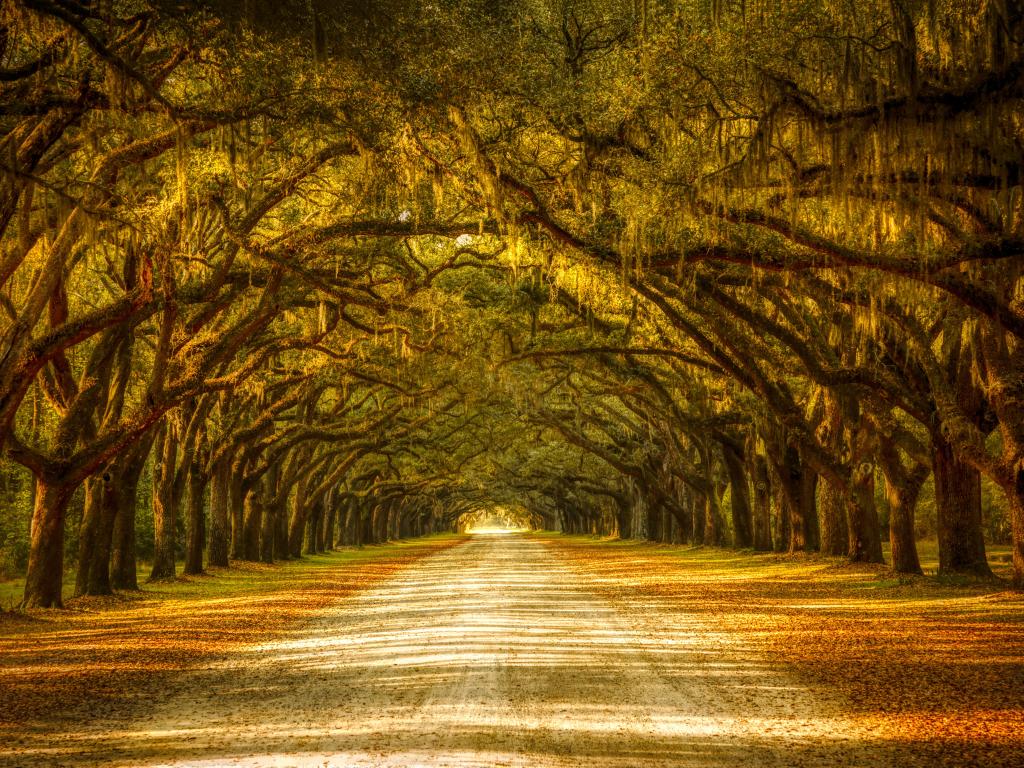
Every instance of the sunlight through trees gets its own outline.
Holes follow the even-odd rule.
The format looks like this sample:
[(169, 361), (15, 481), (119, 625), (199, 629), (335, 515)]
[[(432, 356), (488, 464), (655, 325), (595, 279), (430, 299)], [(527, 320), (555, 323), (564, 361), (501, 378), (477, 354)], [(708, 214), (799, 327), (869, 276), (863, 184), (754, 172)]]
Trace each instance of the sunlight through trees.
[(0, 13), (0, 494), (0, 576), (25, 575), (25, 606), (59, 607), (65, 597), (135, 588), (139, 562), (153, 580), (240, 560), (267, 561), (457, 528), (460, 517), (498, 506), (523, 510), (530, 527), (767, 551), (810, 551), (880, 563), (885, 539), (897, 573), (921, 573), (916, 540), (937, 536), (940, 574), (991, 575), (986, 545), (1011, 543), (1014, 585), (1024, 586), (1024, 201), (1021, 184), (1024, 17), (1018, 3), (931, 1), (528, 0), (198, 2), (8, 0)]

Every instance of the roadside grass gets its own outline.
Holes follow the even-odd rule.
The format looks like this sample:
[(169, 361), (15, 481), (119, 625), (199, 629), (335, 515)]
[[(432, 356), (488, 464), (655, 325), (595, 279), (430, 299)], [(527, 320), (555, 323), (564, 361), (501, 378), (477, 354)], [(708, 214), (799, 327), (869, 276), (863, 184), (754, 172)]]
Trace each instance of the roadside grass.
[[(63, 582), (66, 609), (73, 610), (155, 598), (184, 600), (205, 597), (230, 597), (255, 589), (270, 591), (277, 587), (294, 586), (295, 580), (308, 571), (314, 571), (324, 566), (339, 566), (371, 560), (386, 552), (397, 552), (421, 542), (454, 540), (460, 537), (455, 534), (437, 534), (421, 539), (360, 547), (345, 547), (314, 555), (304, 555), (301, 559), (276, 562), (270, 565), (256, 562), (232, 560), (229, 568), (209, 567), (203, 574), (187, 576), (180, 573), (174, 580), (147, 581), (151, 568), (149, 562), (139, 562), (137, 566), (138, 592), (117, 590), (113, 597), (87, 597), (73, 598), (75, 575), (73, 564), (65, 567)], [(0, 609), (15, 610), (24, 596), (24, 577), (0, 581)]]
[[(854, 713), (888, 738), (916, 745), (928, 765), (957, 766), (974, 765), (997, 766), (1024, 765), (1024, 594), (1010, 591), (1005, 580), (896, 575), (886, 566), (859, 564), (814, 555), (759, 554), (706, 547), (697, 548), (544, 533), (541, 537), (574, 567), (597, 578), (601, 593), (614, 602), (644, 599), (672, 616), (694, 615), (785, 666), (808, 687), (840, 694)], [(924, 542), (920, 552), (926, 572), (938, 566), (935, 545)], [(1006, 575), (1002, 562), (995, 560), (993, 570)], [(1001, 548), (989, 548), (998, 557)]]
[(8, 735), (17, 736), (28, 723), (51, 723), (65, 718), (86, 717), (134, 698), (158, 696), (175, 682), (177, 673), (207, 664), (211, 659), (252, 644), (288, 636), (321, 608), (384, 579), (424, 557), (464, 540), (462, 536), (444, 534), (412, 540), (341, 550), (271, 565), (242, 562), (201, 575), (150, 583), (141, 581), (139, 592), (120, 592), (110, 597), (85, 597), (66, 600), (66, 608), (7, 612), (0, 616), (0, 741)]
[[(558, 538), (600, 541), (606, 546), (629, 548), (638, 546), (656, 551), (664, 550), (667, 556), (675, 556), (694, 561), (720, 564), (729, 563), (736, 572), (750, 571), (769, 572), (775, 570), (780, 573), (805, 571), (809, 573), (845, 569), (851, 572), (870, 573), (878, 577), (872, 581), (878, 588), (895, 587), (922, 581), (921, 577), (898, 574), (891, 570), (891, 547), (887, 541), (881, 544), (886, 565), (853, 564), (840, 557), (825, 557), (815, 553), (764, 553), (707, 546), (692, 546), (583, 535), (573, 536), (550, 531), (534, 531), (530, 535), (540, 538)], [(987, 558), (996, 580), (973, 577), (968, 575), (938, 575), (938, 543), (934, 538), (917, 541), (917, 549), (925, 580), (948, 586), (976, 587), (999, 591), (1007, 586), (999, 581), (1010, 582), (1013, 574), (1011, 546), (986, 544)]]

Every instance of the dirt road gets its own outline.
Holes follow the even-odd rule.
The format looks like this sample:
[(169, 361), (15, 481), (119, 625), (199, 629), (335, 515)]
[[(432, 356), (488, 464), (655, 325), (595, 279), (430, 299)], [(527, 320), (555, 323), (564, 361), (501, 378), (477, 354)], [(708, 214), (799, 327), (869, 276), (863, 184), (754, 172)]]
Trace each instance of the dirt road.
[(596, 595), (592, 579), (568, 568), (548, 545), (527, 535), (484, 535), (420, 561), (391, 579), (324, 610), (283, 641), (246, 648), (205, 669), (184, 674), (155, 701), (140, 701), (133, 711), (66, 725), (61, 736), (31, 756), (32, 764), (139, 766), (718, 766), (886, 766), (899, 762), (882, 733), (866, 731), (843, 712), (843, 703), (807, 689), (755, 652), (693, 614), (664, 612), (651, 601), (610, 602)]

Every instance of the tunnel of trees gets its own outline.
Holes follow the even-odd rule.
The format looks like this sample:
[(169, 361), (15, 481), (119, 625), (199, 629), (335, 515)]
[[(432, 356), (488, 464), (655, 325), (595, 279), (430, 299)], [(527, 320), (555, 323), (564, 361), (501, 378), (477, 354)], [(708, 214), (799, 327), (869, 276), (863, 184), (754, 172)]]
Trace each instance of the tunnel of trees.
[(1024, 14), (1014, 0), (435, 0), (262, 0), (206, 2), (143, 0), (4, 0), (0, 17), (0, 569), (26, 573), (25, 606), (61, 606), (66, 571), (80, 596), (136, 587), (137, 562), (151, 563), (153, 580), (247, 559), (270, 562), (330, 548), (453, 530), (461, 517), (506, 504), (546, 529), (769, 551), (812, 551), (880, 563), (885, 539), (897, 573), (920, 572), (915, 540), (937, 535), (941, 573), (987, 575), (986, 544), (1011, 542), (1016, 587), (1024, 586)]

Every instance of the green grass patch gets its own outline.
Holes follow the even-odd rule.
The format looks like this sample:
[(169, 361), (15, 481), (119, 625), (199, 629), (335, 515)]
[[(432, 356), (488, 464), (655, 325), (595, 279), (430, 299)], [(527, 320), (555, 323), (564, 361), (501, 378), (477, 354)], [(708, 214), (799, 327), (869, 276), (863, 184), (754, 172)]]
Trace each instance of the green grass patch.
[[(444, 533), (411, 540), (339, 549), (316, 555), (306, 555), (296, 560), (279, 561), (271, 564), (232, 560), (230, 568), (210, 568), (204, 574), (191, 576), (181, 575), (172, 580), (147, 581), (152, 564), (140, 562), (136, 568), (140, 588), (138, 592), (117, 592), (113, 599), (129, 600), (151, 598), (179, 599), (231, 597), (258, 589), (271, 590), (295, 585), (296, 581), (306, 580), (324, 568), (358, 564), (428, 544), (465, 538), (461, 535)], [(15, 610), (24, 596), (24, 577), (0, 582), (0, 609)], [(69, 608), (111, 598), (72, 598), (75, 578), (74, 563), (65, 568), (63, 587), (65, 605)]]

